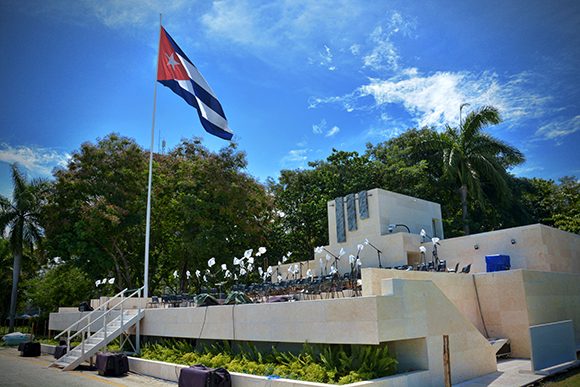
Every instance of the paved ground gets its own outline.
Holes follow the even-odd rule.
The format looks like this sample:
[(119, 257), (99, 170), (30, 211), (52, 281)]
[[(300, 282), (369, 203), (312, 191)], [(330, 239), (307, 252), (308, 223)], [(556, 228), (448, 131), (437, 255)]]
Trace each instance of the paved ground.
[(0, 347), (0, 386), (43, 386), (74, 386), (83, 387), (124, 386), (133, 387), (144, 386), (155, 387), (176, 386), (176, 383), (169, 382), (130, 373), (123, 377), (116, 378), (99, 376), (96, 371), (87, 369), (64, 372), (57, 368), (49, 368), (50, 363), (54, 360), (52, 356), (46, 355), (34, 358), (24, 358), (19, 356), (19, 352), (14, 348), (4, 347)]
[(456, 385), (458, 387), (510, 387), (525, 386), (545, 377), (531, 373), (531, 361), (524, 359), (508, 359), (498, 362), (498, 371), (493, 373), (476, 378), (470, 380)]

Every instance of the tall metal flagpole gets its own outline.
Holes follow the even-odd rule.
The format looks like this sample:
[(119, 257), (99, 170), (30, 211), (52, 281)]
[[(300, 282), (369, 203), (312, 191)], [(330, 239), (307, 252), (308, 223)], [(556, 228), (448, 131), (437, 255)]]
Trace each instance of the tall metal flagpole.
[[(149, 257), (150, 233), (151, 198), (152, 186), (152, 170), (153, 162), (154, 140), (156, 106), (157, 85), (158, 61), (157, 61), (155, 77), (155, 81), (153, 103), (152, 123), (151, 132), (151, 139), (149, 163), (148, 182), (147, 207), (146, 214), (146, 227), (145, 244), (144, 267), (144, 291), (143, 295), (146, 300), (148, 297)], [(162, 14), (160, 14), (160, 31), (159, 35), (158, 58), (160, 50), (161, 38)]]

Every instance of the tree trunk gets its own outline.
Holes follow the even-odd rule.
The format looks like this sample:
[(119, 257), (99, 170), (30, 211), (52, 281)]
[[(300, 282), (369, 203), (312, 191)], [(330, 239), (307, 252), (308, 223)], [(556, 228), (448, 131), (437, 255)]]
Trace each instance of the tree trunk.
[(460, 191), (462, 208), (462, 219), (463, 225), (464, 235), (469, 235), (470, 233), (468, 219), (467, 192), (468, 194), (467, 187), (465, 184), (460, 187)]
[(14, 252), (13, 273), (12, 289), (10, 306), (9, 319), (9, 333), (14, 332), (15, 319), (16, 315), (17, 297), (18, 291), (18, 285), (21, 268), (22, 252), (20, 248)]

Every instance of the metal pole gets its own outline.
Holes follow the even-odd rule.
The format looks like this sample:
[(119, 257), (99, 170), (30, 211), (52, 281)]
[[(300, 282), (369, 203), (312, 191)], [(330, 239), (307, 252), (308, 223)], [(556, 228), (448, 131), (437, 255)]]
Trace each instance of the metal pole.
[[(156, 106), (157, 84), (158, 63), (157, 62), (155, 78), (152, 119), (151, 138), (149, 161), (148, 182), (147, 204), (146, 217), (146, 227), (145, 246), (144, 269), (144, 298), (148, 298), (148, 288), (149, 266), (149, 256), (150, 234), (151, 199), (152, 183), (152, 175), (153, 157), (155, 122)], [(160, 27), (159, 42), (158, 57), (159, 57), (161, 38), (161, 24), (162, 16), (160, 13)]]

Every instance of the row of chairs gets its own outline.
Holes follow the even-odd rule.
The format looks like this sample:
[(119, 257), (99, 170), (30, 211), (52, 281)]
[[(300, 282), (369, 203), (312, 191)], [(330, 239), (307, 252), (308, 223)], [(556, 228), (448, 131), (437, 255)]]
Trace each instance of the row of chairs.
[(417, 265), (403, 265), (392, 267), (385, 267), (388, 269), (392, 269), (410, 271), (421, 271), (438, 272), (457, 273), (461, 273), (465, 274), (469, 273), (471, 268), (471, 264), (464, 266), (459, 272), (459, 263), (456, 264), (454, 268), (447, 268), (446, 261), (442, 260), (437, 265), (432, 261), (426, 263), (422, 263)]

